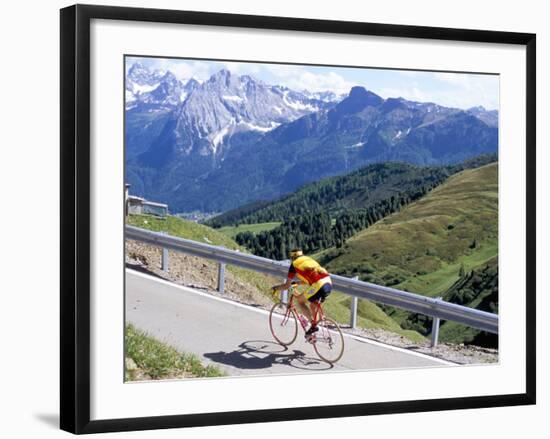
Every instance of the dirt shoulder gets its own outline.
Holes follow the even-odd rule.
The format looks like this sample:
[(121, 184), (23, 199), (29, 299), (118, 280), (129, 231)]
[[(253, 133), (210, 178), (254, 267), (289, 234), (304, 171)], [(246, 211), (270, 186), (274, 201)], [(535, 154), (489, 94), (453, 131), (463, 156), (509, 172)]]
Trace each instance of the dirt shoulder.
[(347, 328), (347, 332), (389, 345), (406, 349), (438, 358), (459, 364), (467, 364), (494, 363), (498, 362), (498, 350), (469, 345), (459, 344), (439, 343), (437, 347), (432, 348), (429, 341), (422, 343), (415, 342), (391, 332), (378, 329), (369, 329), (359, 328), (353, 329)]
[[(268, 286), (283, 281), (266, 275), (254, 274), (254, 281), (260, 280), (265, 289), (261, 289), (248, 280), (244, 280), (243, 271), (226, 270), (224, 293), (217, 292), (217, 275), (218, 265), (214, 262), (177, 252), (169, 251), (169, 272), (164, 272), (161, 268), (161, 250), (156, 247), (134, 241), (127, 240), (126, 245), (126, 261), (127, 267), (148, 273), (181, 285), (200, 290), (215, 296), (221, 297), (241, 303), (269, 310), (273, 303), (267, 292)], [(346, 332), (361, 336), (371, 340), (425, 354), (459, 364), (477, 364), (494, 363), (498, 362), (498, 350), (468, 345), (440, 343), (437, 347), (431, 349), (430, 342), (420, 343), (414, 342), (397, 334), (379, 329), (350, 328), (342, 324), (342, 329)]]
[[(218, 264), (211, 261), (177, 252), (169, 251), (169, 272), (164, 272), (161, 268), (161, 250), (156, 247), (134, 241), (126, 241), (126, 260), (127, 266), (140, 270), (145, 270), (159, 277), (181, 285), (203, 291), (239, 302), (255, 306), (269, 307), (272, 303), (267, 293), (269, 286), (281, 281), (270, 276), (255, 273), (255, 280), (261, 280), (265, 285), (265, 292), (260, 291), (258, 287), (244, 280), (230, 269), (226, 269), (225, 276), (224, 293), (222, 294), (217, 291)], [(239, 270), (240, 274), (244, 270)]]

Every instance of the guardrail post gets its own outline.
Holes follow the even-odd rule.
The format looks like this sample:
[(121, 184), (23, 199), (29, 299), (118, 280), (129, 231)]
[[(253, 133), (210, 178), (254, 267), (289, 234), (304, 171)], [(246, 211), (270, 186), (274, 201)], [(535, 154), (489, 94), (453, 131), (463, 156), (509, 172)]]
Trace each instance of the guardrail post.
[(223, 293), (224, 293), (225, 270), (226, 263), (218, 263), (218, 284), (217, 288), (218, 292)]
[[(440, 326), (440, 318), (438, 317), (433, 317), (432, 325), (431, 338), (431, 347), (433, 348), (437, 347), (438, 343), (439, 332)], [(436, 300), (440, 300), (443, 298), (441, 297), (437, 297)]]
[[(357, 324), (357, 315), (358, 297), (356, 296), (352, 296), (351, 298), (350, 311), (350, 326), (352, 329), (356, 328)], [(352, 279), (357, 280), (360, 278), (356, 276)]]
[(439, 330), (440, 322), (440, 318), (434, 316), (432, 325), (431, 342), (431, 347), (433, 348), (437, 347), (438, 343)]
[(162, 253), (161, 268), (164, 272), (168, 272), (169, 270), (169, 256), (168, 249), (166, 248), (162, 248)]
[[(161, 251), (161, 270), (165, 272), (169, 272), (169, 256), (168, 249), (162, 246)], [(167, 233), (161, 231), (160, 233), (164, 235), (167, 235)]]

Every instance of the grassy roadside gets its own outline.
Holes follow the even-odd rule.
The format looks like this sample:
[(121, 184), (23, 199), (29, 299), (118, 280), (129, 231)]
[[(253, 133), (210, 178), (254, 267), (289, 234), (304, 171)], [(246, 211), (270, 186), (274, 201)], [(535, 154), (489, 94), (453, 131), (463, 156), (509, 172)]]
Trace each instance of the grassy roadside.
[(175, 349), (149, 336), (129, 323), (126, 327), (125, 342), (126, 356), (125, 381), (192, 378), (205, 377), (218, 377), (226, 375), (221, 370), (213, 366), (204, 366), (198, 358), (192, 354), (180, 353)]
[(158, 232), (164, 232), (170, 235), (188, 239), (208, 244), (224, 246), (224, 247), (235, 250), (244, 250), (237, 245), (231, 238), (213, 229), (194, 222), (181, 219), (174, 216), (168, 216), (165, 218), (159, 218), (148, 215), (137, 215), (132, 214), (127, 217), (128, 224), (142, 228)]

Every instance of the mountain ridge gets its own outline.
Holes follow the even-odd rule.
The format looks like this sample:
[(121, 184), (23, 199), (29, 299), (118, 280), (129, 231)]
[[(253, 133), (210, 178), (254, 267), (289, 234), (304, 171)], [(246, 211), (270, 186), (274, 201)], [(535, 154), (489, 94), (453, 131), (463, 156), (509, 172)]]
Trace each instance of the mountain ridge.
[[(148, 90), (126, 113), (127, 182), (131, 184), (133, 193), (167, 203), (174, 212), (199, 210), (205, 212), (224, 211), (258, 199), (272, 199), (295, 190), (308, 182), (335, 175), (342, 175), (367, 164), (388, 161), (401, 161), (414, 164), (437, 165), (457, 162), (479, 154), (496, 152), (498, 145), (498, 127), (494, 126), (494, 117), (477, 107), (468, 111), (396, 98), (385, 99), (360, 86), (353, 87), (348, 95), (339, 101), (316, 100), (282, 86), (270, 86), (247, 75), (239, 76), (222, 69), (202, 84), (191, 82), (193, 90), (187, 94), (168, 72), (151, 73), (149, 80), (139, 66), (131, 71), (144, 88), (156, 80), (166, 80), (161, 90)], [(174, 107), (172, 103), (176, 95), (186, 98)]]

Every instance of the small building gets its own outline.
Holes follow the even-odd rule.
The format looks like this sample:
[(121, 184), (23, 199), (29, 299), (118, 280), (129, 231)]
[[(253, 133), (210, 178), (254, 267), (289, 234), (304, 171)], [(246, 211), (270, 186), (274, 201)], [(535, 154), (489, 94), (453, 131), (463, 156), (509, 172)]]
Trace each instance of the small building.
[(141, 197), (129, 195), (129, 184), (125, 184), (125, 195), (126, 205), (125, 207), (126, 215), (131, 214), (143, 214), (156, 216), (165, 218), (168, 214), (168, 205), (166, 204), (149, 201)]

